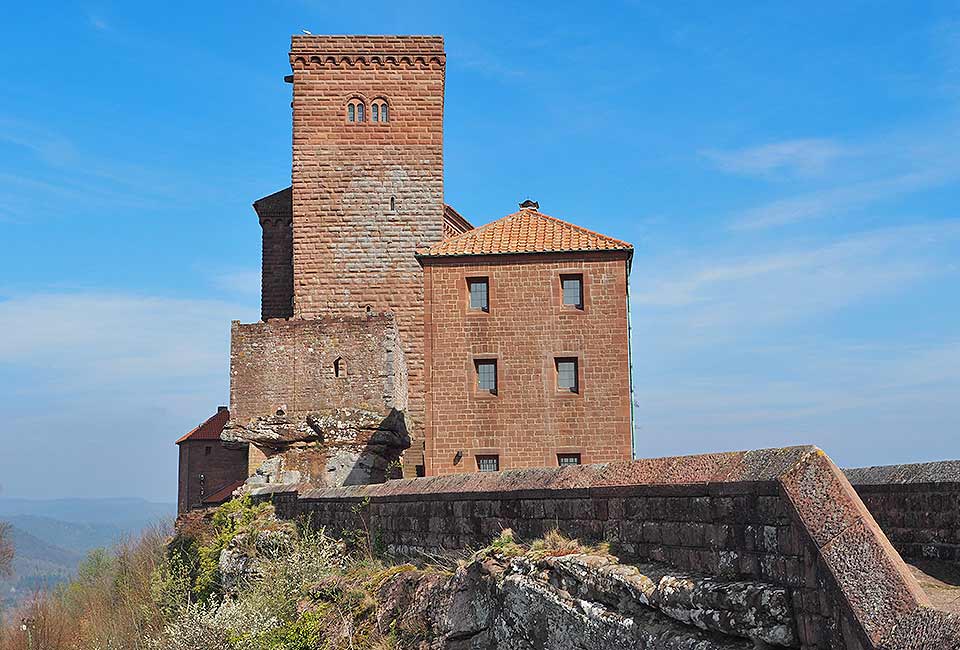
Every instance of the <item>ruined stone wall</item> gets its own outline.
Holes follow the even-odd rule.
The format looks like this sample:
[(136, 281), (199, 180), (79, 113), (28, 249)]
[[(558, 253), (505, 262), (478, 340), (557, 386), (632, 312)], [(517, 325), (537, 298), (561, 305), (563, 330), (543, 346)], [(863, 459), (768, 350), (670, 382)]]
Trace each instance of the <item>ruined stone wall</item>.
[(900, 554), (909, 559), (941, 560), (960, 565), (960, 461), (873, 467), (846, 470), (846, 475), (877, 522)]
[(272, 498), (281, 517), (310, 516), (330, 531), (368, 531), (374, 541), (397, 553), (481, 547), (508, 526), (527, 539), (554, 528), (583, 539), (607, 539), (625, 555), (729, 579), (756, 580), (788, 589), (801, 648), (937, 648), (947, 626), (957, 635), (957, 621), (929, 608), (930, 603), (839, 470), (819, 451), (811, 447), (707, 456), (650, 460), (568, 468), (519, 470), (495, 474), (476, 473), (392, 482), (372, 487), (290, 491), (280, 486), (255, 492), (257, 499)]
[[(558, 466), (558, 453), (578, 453), (585, 464), (631, 459), (632, 443), (626, 254), (578, 254), (572, 255), (528, 255), (424, 259), (427, 319), (426, 350), (428, 365), (427, 475), (477, 471), (476, 455), (499, 455), (501, 469)], [(577, 358), (580, 373), (578, 392), (557, 389), (556, 358)], [(560, 277), (570, 274), (583, 276), (583, 309), (563, 305)], [(497, 394), (477, 391), (476, 360), (497, 360)], [(488, 278), (490, 310), (469, 309), (468, 278)]]
[(231, 335), (231, 419), (224, 432), (224, 440), (250, 443), (248, 474), (257, 481), (308, 482), (317, 485), (355, 484), (381, 481), (393, 474), (388, 466), (397, 461), (410, 444), (405, 411), (408, 407), (407, 366), (393, 315), (373, 314), (368, 316), (332, 317), (309, 320), (276, 320), (246, 325), (233, 322)]
[[(442, 37), (346, 36), (294, 36), (289, 59), (293, 70), (293, 240), (295, 315), (304, 318), (362, 312), (366, 307), (396, 313), (410, 371), (410, 414), (419, 427), (423, 420), (423, 273), (415, 257), (416, 249), (443, 239), (443, 191), (442, 134), (445, 57)], [(365, 106), (365, 121), (349, 123), (346, 106), (353, 100)], [(378, 99), (389, 106), (388, 122), (372, 122), (372, 103)]]
[(406, 408), (405, 361), (392, 315), (375, 314), (370, 316), (330, 317), (307, 320), (274, 321), (246, 324), (233, 321), (231, 328), (231, 359), (230, 408), (232, 424), (241, 424), (257, 418), (274, 416), (281, 412), (290, 416), (298, 416), (311, 412), (343, 408), (366, 409), (379, 412)]

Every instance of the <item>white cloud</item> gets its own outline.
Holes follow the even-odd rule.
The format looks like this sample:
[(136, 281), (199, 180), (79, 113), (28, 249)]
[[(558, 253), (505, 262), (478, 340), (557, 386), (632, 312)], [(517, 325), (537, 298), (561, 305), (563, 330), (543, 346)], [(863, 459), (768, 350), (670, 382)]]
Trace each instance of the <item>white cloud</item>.
[(938, 167), (880, 179), (870, 180), (813, 192), (771, 202), (748, 211), (733, 222), (732, 227), (737, 230), (753, 230), (769, 228), (822, 217), (835, 216), (888, 199), (941, 185), (956, 180), (960, 175), (955, 169)]
[[(952, 325), (960, 316), (960, 295), (951, 290), (960, 282), (960, 219), (863, 233), (841, 240), (774, 248), (749, 241), (752, 252), (702, 252), (696, 257), (636, 260), (632, 291), (639, 455), (647, 456), (813, 443), (822, 446), (839, 462), (850, 465), (923, 460), (958, 456), (949, 433), (960, 428), (960, 413), (953, 407), (960, 388), (960, 342)], [(937, 302), (925, 298), (922, 311), (911, 304), (916, 292), (941, 296)], [(741, 248), (747, 244), (741, 238), (732, 242)]]
[(950, 220), (927, 225), (893, 228), (858, 234), (843, 240), (783, 250), (683, 260), (640, 259), (636, 262), (633, 301), (639, 308), (676, 321), (677, 331), (698, 334), (694, 342), (740, 332), (742, 327), (790, 321), (840, 307), (873, 295), (893, 292), (916, 280), (938, 274), (957, 271), (950, 263), (951, 255), (960, 254), (960, 220)]
[(785, 172), (807, 176), (821, 174), (836, 160), (850, 153), (843, 145), (831, 139), (796, 139), (733, 150), (722, 150), (712, 149), (701, 151), (702, 155), (713, 162), (721, 170), (735, 174), (768, 176), (777, 172)]
[(147, 378), (153, 385), (161, 377), (205, 374), (214, 366), (223, 366), (230, 320), (241, 316), (248, 310), (228, 303), (210, 300), (189, 300), (124, 294), (70, 293), (18, 296), (0, 302), (0, 363), (37, 366), (83, 374), (83, 381), (125, 381), (131, 377)]
[(226, 271), (215, 274), (213, 278), (213, 282), (214, 286), (223, 291), (238, 294), (259, 296), (261, 289), (261, 274), (259, 269), (246, 269), (242, 270)]

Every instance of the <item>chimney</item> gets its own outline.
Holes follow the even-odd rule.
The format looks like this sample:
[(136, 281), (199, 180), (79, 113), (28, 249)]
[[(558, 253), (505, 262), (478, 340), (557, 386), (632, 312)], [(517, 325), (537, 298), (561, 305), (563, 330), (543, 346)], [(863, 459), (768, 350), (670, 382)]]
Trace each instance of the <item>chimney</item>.
[(520, 209), (526, 209), (539, 210), (539, 202), (528, 199), (519, 204)]

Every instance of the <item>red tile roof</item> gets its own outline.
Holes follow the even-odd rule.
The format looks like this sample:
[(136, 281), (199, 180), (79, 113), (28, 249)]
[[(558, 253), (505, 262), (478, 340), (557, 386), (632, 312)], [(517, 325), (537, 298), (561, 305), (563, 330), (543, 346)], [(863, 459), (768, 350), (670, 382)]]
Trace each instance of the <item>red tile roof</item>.
[(541, 213), (537, 209), (526, 208), (484, 226), (445, 240), (427, 249), (419, 251), (422, 257), (431, 257), (589, 251), (633, 251), (633, 246), (626, 242), (611, 238)]
[(175, 444), (179, 444), (188, 440), (219, 440), (222, 431), (229, 419), (229, 410), (225, 407), (220, 407), (217, 413), (178, 439)]

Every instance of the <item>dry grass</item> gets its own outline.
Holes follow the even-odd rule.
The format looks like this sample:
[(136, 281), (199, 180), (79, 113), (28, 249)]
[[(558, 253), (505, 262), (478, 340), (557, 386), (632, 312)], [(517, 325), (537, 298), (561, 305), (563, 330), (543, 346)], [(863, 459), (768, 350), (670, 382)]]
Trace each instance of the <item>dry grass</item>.
[(557, 529), (553, 529), (542, 537), (531, 544), (530, 553), (536, 557), (556, 557), (577, 554), (602, 555), (609, 555), (609, 544), (604, 542), (596, 545), (585, 544), (575, 539), (568, 538)]
[(476, 557), (491, 556), (498, 556), (502, 558), (510, 558), (524, 556), (534, 559), (541, 559), (547, 557), (558, 557), (577, 554), (602, 555), (610, 555), (609, 543), (600, 543), (595, 545), (587, 544), (575, 539), (568, 538), (558, 530), (554, 529), (545, 534), (542, 538), (534, 540), (528, 545), (524, 544), (517, 540), (512, 529), (507, 528), (487, 547), (477, 552)]

